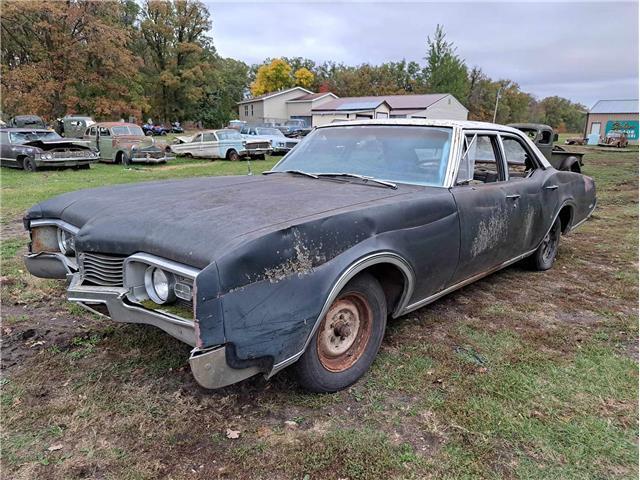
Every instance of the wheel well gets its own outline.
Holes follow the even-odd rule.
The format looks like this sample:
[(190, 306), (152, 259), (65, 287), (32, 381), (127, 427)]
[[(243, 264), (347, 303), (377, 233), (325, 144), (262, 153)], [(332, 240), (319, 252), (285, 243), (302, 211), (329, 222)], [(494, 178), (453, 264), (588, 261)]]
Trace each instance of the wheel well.
[(572, 221), (573, 213), (573, 208), (569, 205), (565, 205), (560, 211), (558, 216), (561, 222), (561, 229), (562, 233), (567, 233), (571, 225)]
[(118, 151), (116, 154), (115, 159), (115, 163), (118, 164), (122, 163), (123, 157), (123, 151)]
[(387, 304), (387, 308), (388, 314), (393, 314), (397, 308), (400, 301), (405, 290), (407, 281), (402, 271), (397, 267), (389, 263), (380, 263), (367, 268), (358, 273), (358, 275), (366, 273), (373, 275), (379, 282), (384, 292)]
[(24, 162), (27, 158), (27, 156), (21, 155), (22, 156), (18, 156), (16, 160), (17, 160), (18, 166), (23, 169), (24, 169)]

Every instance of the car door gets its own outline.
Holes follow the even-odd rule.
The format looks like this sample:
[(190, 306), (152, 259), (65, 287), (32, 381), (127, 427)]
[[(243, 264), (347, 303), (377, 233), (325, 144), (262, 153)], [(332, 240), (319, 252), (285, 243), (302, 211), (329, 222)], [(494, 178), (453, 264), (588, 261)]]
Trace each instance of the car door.
[(8, 132), (4, 131), (0, 133), (0, 165), (5, 166), (9, 166), (13, 167), (17, 166), (16, 154), (12, 150), (12, 146), (11, 146)]
[(218, 155), (219, 143), (217, 138), (214, 132), (204, 132), (202, 135), (201, 152), (201, 156), (205, 158), (219, 158)]
[(505, 192), (506, 174), (501, 154), (501, 148), (497, 132), (483, 131), (466, 131), (455, 185), (450, 189), (458, 208), (460, 228), (460, 252), (458, 266), (451, 283), (458, 283), (476, 275), (481, 274), (510, 259), (508, 249), (511, 218), (513, 214), (513, 199)]
[(511, 214), (509, 241), (505, 247), (509, 257), (514, 258), (536, 249), (548, 227), (549, 220), (558, 210), (559, 196), (558, 185), (553, 183), (552, 172), (544, 170), (536, 155), (524, 140), (517, 135), (500, 132), (501, 151), (505, 161), (506, 169), (506, 181), (501, 185), (505, 195), (511, 202), (510, 210)]
[(97, 143), (100, 154), (100, 158), (103, 160), (114, 161), (113, 156), (113, 144), (112, 133), (108, 127), (97, 127)]

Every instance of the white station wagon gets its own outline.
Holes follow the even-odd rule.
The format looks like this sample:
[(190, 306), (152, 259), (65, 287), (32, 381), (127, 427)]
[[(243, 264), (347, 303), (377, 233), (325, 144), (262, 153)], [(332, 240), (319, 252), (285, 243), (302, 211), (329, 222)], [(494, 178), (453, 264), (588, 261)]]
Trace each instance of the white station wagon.
[(213, 159), (225, 159), (234, 161), (243, 156), (249, 155), (253, 157), (270, 153), (271, 147), (269, 143), (265, 141), (260, 144), (252, 144), (247, 149), (247, 143), (240, 133), (232, 129), (221, 129), (219, 130), (209, 130), (199, 132), (192, 136), (183, 136), (177, 137), (178, 143), (171, 145), (171, 149), (173, 153), (189, 157)]

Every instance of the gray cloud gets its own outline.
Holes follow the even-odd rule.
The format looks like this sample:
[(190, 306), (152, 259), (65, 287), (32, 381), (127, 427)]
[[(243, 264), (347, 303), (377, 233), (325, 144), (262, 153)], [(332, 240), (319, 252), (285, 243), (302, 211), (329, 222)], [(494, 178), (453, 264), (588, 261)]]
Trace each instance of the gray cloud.
[(353, 65), (404, 59), (423, 62), (426, 40), (438, 23), (445, 25), (447, 34), (469, 66), (479, 65), (493, 79), (508, 78), (519, 83), (523, 89), (539, 97), (558, 94), (590, 106), (600, 98), (638, 98), (638, 4), (609, 2), (569, 3), (532, 2), (470, 3), (369, 3), (359, 2), (337, 3), (300, 3), (288, 2), (232, 3), (208, 1), (213, 21), (212, 34), (216, 47), (221, 54), (251, 63), (261, 63), (266, 57), (301, 56), (320, 62), (331, 60)]

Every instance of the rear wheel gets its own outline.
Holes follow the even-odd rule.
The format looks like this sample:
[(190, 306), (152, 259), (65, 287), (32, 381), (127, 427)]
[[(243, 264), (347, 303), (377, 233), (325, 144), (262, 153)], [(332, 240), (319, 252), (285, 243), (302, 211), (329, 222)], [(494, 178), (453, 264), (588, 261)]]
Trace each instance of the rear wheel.
[(530, 258), (530, 264), (533, 269), (540, 271), (544, 271), (550, 269), (553, 265), (556, 259), (561, 233), (561, 222), (559, 217), (558, 217), (547, 234), (546, 234), (538, 248)]
[(240, 157), (236, 150), (232, 149), (228, 151), (226, 156), (227, 160), (233, 161), (237, 161), (241, 158)]
[(386, 325), (387, 310), (385, 296), (379, 282), (371, 275), (363, 274), (350, 281), (332, 303), (303, 355), (294, 366), (298, 381), (302, 387), (313, 392), (335, 392), (348, 387), (364, 375), (374, 360), (383, 338)]

